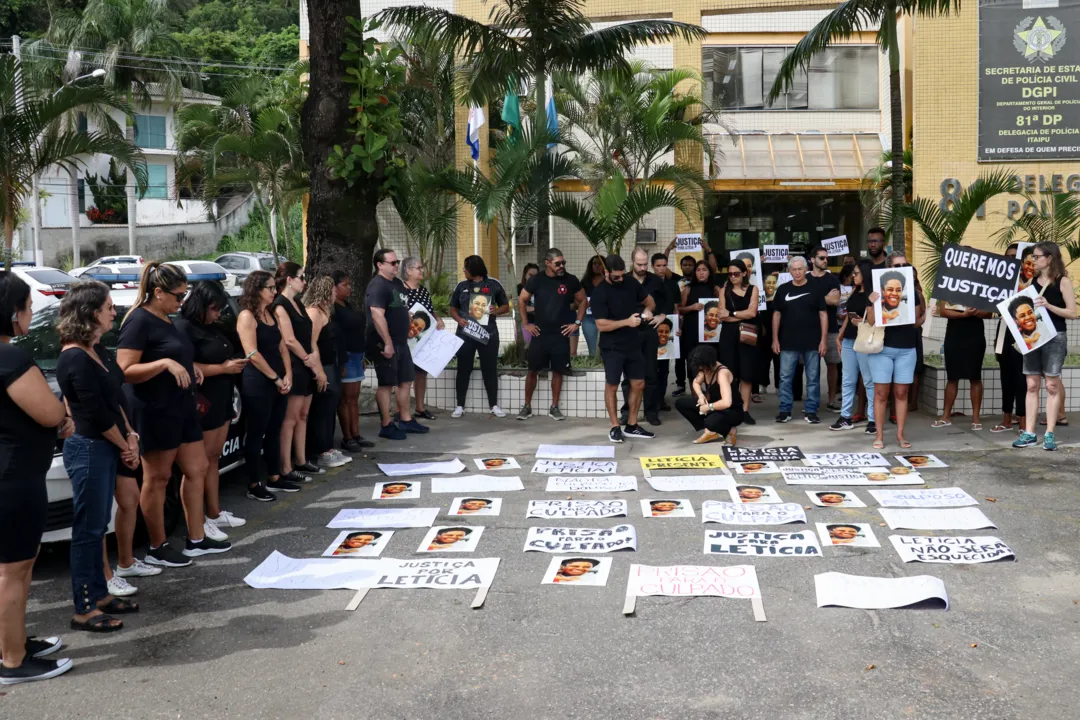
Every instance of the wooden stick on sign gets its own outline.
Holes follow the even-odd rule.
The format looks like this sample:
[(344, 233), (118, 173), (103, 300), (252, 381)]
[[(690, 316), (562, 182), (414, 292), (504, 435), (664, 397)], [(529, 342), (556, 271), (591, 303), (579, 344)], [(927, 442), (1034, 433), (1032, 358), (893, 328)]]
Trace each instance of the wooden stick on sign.
[(369, 589), (365, 588), (357, 591), (346, 607), (346, 611), (355, 611), (366, 595)]

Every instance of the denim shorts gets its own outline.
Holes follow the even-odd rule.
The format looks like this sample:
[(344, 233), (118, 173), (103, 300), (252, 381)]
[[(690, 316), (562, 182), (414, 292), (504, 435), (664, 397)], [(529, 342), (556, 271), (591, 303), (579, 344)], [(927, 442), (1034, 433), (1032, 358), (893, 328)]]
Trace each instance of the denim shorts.
[(1060, 377), (1068, 349), (1066, 335), (1063, 331), (1045, 344), (1023, 356), (1023, 375), (1041, 375), (1047, 377)]
[(363, 362), (365, 353), (349, 352), (347, 358), (344, 376), (341, 381), (343, 383), (353, 383), (362, 381), (365, 377), (364, 366)]
[(885, 346), (880, 353), (869, 355), (869, 365), (874, 384), (909, 384), (913, 382), (917, 359), (916, 348), (894, 348)]

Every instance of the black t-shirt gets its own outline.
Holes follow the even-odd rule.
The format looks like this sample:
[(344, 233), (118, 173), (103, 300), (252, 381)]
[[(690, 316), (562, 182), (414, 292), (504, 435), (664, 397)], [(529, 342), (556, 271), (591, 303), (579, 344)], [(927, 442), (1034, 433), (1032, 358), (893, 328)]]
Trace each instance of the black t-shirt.
[[(813, 284), (824, 300), (825, 296), (833, 290), (840, 291), (840, 283), (838, 277), (830, 272), (826, 271), (824, 275), (819, 277), (815, 276), (811, 273), (807, 273), (807, 281)], [(826, 303), (825, 308), (827, 316), (827, 330), (830, 334), (838, 332), (839, 328), (839, 323), (837, 319), (837, 306), (831, 306)]]
[[(868, 306), (867, 294), (859, 291), (853, 291), (847, 300), (846, 307), (849, 318), (857, 316), (862, 318)], [(843, 337), (846, 339), (856, 339), (857, 335), (857, 326), (849, 319)]]
[(676, 275), (673, 275), (663, 280), (664, 290), (664, 303), (662, 306), (657, 299), (657, 312), (667, 315), (672, 315), (675, 311), (675, 307), (681, 300), (681, 293), (680, 276)]
[[(177, 328), (187, 336), (194, 348), (194, 362), (205, 365), (218, 365), (223, 364), (234, 357), (236, 353), (232, 343), (214, 327), (191, 322), (184, 318), (178, 318), (175, 322)], [(224, 404), (231, 400), (233, 385), (233, 376), (226, 374), (206, 376), (199, 390), (212, 404)]]
[[(497, 328), (496, 317), (489, 313), (496, 308), (507, 305), (509, 301), (502, 285), (495, 279), (489, 277), (477, 282), (467, 280), (461, 281), (454, 290), (450, 299), (450, 306), (457, 309), (460, 315), (467, 320), (471, 319), (477, 322), (487, 330), (493, 336), (497, 335)], [(458, 328), (458, 333), (464, 337), (462, 328)]]
[(56, 428), (47, 428), (40, 425), (21, 409), (8, 395), (8, 388), (29, 371), (35, 371), (36, 365), (31, 355), (22, 348), (8, 343), (0, 342), (0, 475), (10, 476), (8, 472), (17, 468), (24, 473), (27, 481), (43, 481), (54, 451), (57, 434)]
[[(884, 346), (899, 349), (914, 349), (920, 335), (920, 328), (913, 324), (912, 325), (896, 326), (886, 326), (884, 336)], [(922, 298), (920, 294), (916, 292), (916, 317), (917, 315), (917, 307), (923, 304)]]
[(164, 371), (144, 382), (133, 384), (134, 396), (149, 409), (156, 413), (179, 415), (184, 412), (185, 402), (189, 402), (193, 392), (194, 378), (194, 347), (186, 335), (172, 322), (161, 319), (145, 308), (140, 307), (133, 309), (121, 327), (117, 349), (129, 349), (141, 351), (140, 365), (164, 359), (171, 359), (181, 364), (187, 371), (192, 381), (188, 389), (181, 388), (171, 373)]
[(365, 303), (367, 307), (367, 345), (373, 349), (382, 342), (371, 316), (371, 308), (379, 308), (384, 310), (388, 331), (394, 345), (402, 345), (407, 342), (410, 322), (408, 312), (409, 306), (407, 289), (401, 279), (388, 280), (379, 274), (370, 280), (365, 296)]
[(121, 390), (123, 383), (123, 375), (113, 376), (108, 367), (96, 361), (81, 348), (73, 347), (61, 352), (56, 365), (56, 378), (70, 409), (76, 432), (84, 437), (98, 439), (114, 425), (126, 436), (126, 428), (121, 411)]
[[(614, 285), (606, 281), (594, 288), (591, 298), (591, 304), (594, 320), (624, 320), (642, 311), (643, 304), (648, 295), (643, 285), (630, 275), (626, 275), (620, 284)], [(628, 352), (641, 345), (636, 329), (628, 326), (612, 331), (599, 333), (599, 345), (602, 350), (610, 350)]]
[(572, 313), (570, 307), (576, 294), (582, 287), (577, 277), (569, 273), (559, 276), (549, 277), (546, 272), (539, 272), (527, 281), (525, 288), (535, 299), (535, 321), (542, 334), (551, 334), (560, 332), (562, 326), (568, 323), (568, 315)]
[[(660, 308), (671, 304), (673, 309), (673, 302), (668, 300), (667, 289), (662, 278), (652, 272), (647, 272), (643, 281), (628, 273), (625, 277), (632, 278), (640, 283), (645, 293), (653, 298), (656, 310), (653, 312), (667, 314), (669, 312)], [(643, 327), (647, 325), (643, 323)]]
[[(535, 314), (534, 310), (535, 306), (535, 297), (530, 297), (529, 301), (526, 304), (526, 312), (527, 316), (526, 321), (529, 323), (533, 323), (535, 319)], [(515, 302), (515, 309), (517, 300), (525, 286), (519, 282), (516, 289)]]
[(363, 353), (365, 349), (366, 319), (364, 313), (356, 310), (346, 301), (335, 305), (335, 317), (340, 327), (339, 337), (343, 342), (345, 351), (349, 353)]
[(816, 350), (822, 338), (818, 312), (825, 310), (824, 295), (817, 291), (816, 286), (808, 280), (804, 285), (796, 286), (791, 282), (785, 283), (777, 288), (773, 301), (774, 311), (780, 313), (780, 321), (779, 338), (781, 350), (804, 352)]

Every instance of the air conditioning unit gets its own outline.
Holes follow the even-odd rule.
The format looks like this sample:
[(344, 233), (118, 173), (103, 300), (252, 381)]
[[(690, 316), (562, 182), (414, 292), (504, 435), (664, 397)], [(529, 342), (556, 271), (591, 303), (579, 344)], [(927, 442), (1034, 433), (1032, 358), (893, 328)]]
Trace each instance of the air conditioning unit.
[(535, 226), (528, 226), (528, 227), (516, 229), (515, 242), (517, 246), (531, 246), (535, 245), (536, 235), (536, 230)]
[(642, 228), (636, 230), (635, 237), (635, 245), (654, 245), (656, 242), (656, 237), (657, 231), (654, 229), (648, 229)]

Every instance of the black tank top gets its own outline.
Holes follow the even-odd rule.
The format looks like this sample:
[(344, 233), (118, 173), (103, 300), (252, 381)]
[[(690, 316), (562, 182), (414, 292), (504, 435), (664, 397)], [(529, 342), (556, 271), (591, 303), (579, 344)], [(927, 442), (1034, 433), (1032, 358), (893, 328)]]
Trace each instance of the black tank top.
[(327, 323), (320, 331), (317, 344), (321, 361), (323, 365), (338, 365), (343, 363), (339, 362), (337, 357), (339, 340), (338, 338), (339, 330), (339, 326), (334, 316), (334, 313), (330, 313)]
[(298, 300), (294, 299), (296, 306), (294, 306), (294, 302), (279, 294), (273, 303), (274, 307), (283, 307), (287, 312), (295, 338), (307, 353), (311, 352), (312, 323), (307, 314), (306, 309)]
[[(726, 309), (732, 313), (744, 311), (749, 308), (751, 299), (753, 294), (753, 285), (747, 285), (745, 295), (740, 297), (730, 285), (725, 285), (724, 290)], [(725, 341), (733, 339), (737, 342), (740, 331), (740, 322), (727, 322), (722, 324), (721, 329), (721, 336)], [(753, 324), (757, 319), (745, 321)]]
[(706, 387), (706, 396), (709, 402), (712, 403), (719, 401), (722, 396), (718, 385), (719, 375), (720, 372), (728, 368), (721, 363), (717, 363), (713, 380)]
[[(1032, 284), (1037, 293), (1041, 293), (1047, 304), (1062, 308), (1066, 306), (1060, 286), (1061, 278), (1057, 279), (1046, 288), (1044, 293), (1037, 277)], [(1058, 333), (1064, 333), (1066, 330), (1066, 319), (1048, 311), (1054, 326)]]
[[(256, 316), (257, 325), (256, 330), (257, 351), (279, 377), (284, 377), (285, 369), (280, 350), (281, 334), (277, 325), (264, 323)], [(249, 363), (244, 370), (244, 374), (249, 377), (268, 379), (264, 374)]]

